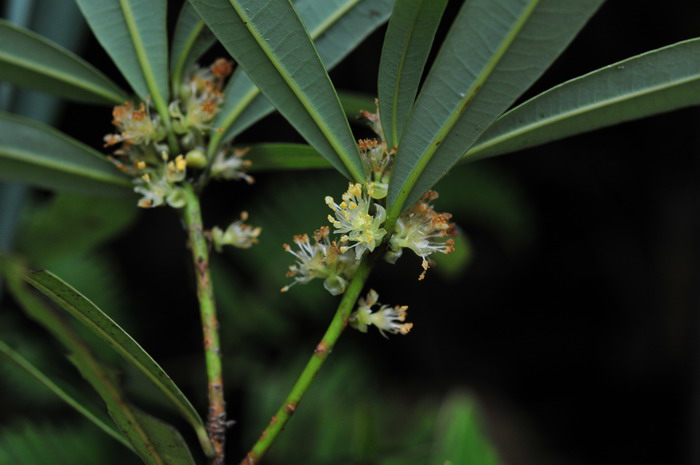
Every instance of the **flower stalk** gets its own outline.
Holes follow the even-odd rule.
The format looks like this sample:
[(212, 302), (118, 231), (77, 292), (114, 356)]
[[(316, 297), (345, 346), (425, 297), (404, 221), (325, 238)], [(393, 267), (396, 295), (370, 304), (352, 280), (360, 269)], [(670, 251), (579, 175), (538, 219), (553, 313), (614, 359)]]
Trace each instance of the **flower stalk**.
[(198, 297), (202, 322), (206, 367), (208, 382), (208, 392), (209, 406), (207, 420), (207, 431), (214, 448), (215, 455), (211, 462), (212, 465), (224, 465), (225, 449), (226, 430), (229, 424), (226, 417), (221, 355), (219, 339), (219, 325), (217, 317), (213, 288), (213, 284), (210, 278), (209, 267), (208, 245), (204, 232), (201, 216), (199, 199), (193, 188), (189, 183), (185, 183), (183, 187), (185, 202), (183, 214), (187, 229), (196, 277)]
[(335, 314), (325, 334), (316, 347), (310, 359), (287, 397), (257, 441), (241, 463), (241, 465), (254, 465), (258, 464), (296, 410), (299, 403), (336, 343), (348, 323), (351, 314), (362, 289), (372, 269), (372, 263), (366, 258), (360, 264), (346, 290)]

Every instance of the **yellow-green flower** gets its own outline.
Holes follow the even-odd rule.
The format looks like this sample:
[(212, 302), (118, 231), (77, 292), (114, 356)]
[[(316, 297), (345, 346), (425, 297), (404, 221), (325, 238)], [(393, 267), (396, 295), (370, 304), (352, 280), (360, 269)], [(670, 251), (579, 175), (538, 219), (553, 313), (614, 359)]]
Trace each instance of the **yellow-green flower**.
[[(355, 247), (356, 260), (359, 260), (367, 250), (371, 252), (379, 245), (387, 230), (380, 227), (386, 218), (386, 211), (382, 206), (373, 202), (366, 189), (363, 193), (363, 186), (359, 183), (350, 183), (347, 191), (343, 194), (341, 203), (337, 204), (331, 196), (325, 198), (326, 204), (334, 211), (335, 216), (329, 214), (328, 219), (335, 229), (335, 233), (342, 234), (340, 241), (341, 245), (340, 249), (343, 253)], [(374, 209), (374, 216), (370, 212), (372, 205)], [(351, 242), (355, 243), (351, 245), (346, 245)]]
[(334, 295), (342, 294), (345, 290), (348, 282), (357, 268), (358, 262), (349, 254), (342, 252), (335, 241), (330, 241), (328, 227), (322, 227), (314, 233), (314, 243), (312, 244), (307, 234), (294, 236), (294, 241), (299, 250), (295, 250), (287, 244), (283, 245), (285, 251), (291, 253), (297, 260), (296, 264), (289, 267), (289, 271), (286, 276), (295, 280), (281, 289), (284, 293), (297, 283), (303, 284), (317, 278), (324, 280), (324, 288)]

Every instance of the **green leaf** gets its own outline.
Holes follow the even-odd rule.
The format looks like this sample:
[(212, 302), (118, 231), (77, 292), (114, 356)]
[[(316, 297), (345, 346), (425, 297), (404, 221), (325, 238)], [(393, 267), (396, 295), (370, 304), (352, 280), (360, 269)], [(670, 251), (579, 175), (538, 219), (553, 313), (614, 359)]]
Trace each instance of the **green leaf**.
[(26, 186), (15, 183), (0, 183), (0, 252), (7, 252), (13, 248), (21, 211), (26, 197)]
[(436, 427), (432, 459), (427, 463), (443, 465), (459, 465), (463, 464), (488, 465), (497, 465), (501, 463), (492, 447), (480, 430), (476, 408), (471, 397), (464, 393), (455, 392), (445, 400), (438, 415), (438, 423)]
[(102, 73), (68, 50), (41, 36), (4, 20), (0, 20), (0, 80), (11, 84), (60, 96), (66, 99), (87, 103), (108, 104), (121, 103), (127, 98), (126, 94)]
[(34, 287), (51, 299), (84, 324), (107, 343), (130, 363), (142, 372), (170, 401), (174, 406), (192, 426), (197, 434), (203, 447), (208, 453), (210, 445), (206, 431), (200, 416), (185, 396), (165, 372), (141, 346), (113, 320), (79, 292), (49, 271), (40, 271), (26, 275), (25, 280)]
[[(331, 69), (350, 53), (363, 39), (388, 19), (391, 9), (392, 0), (296, 0), (294, 4), (299, 16), (315, 44), (320, 57), (327, 69)], [(214, 151), (222, 141), (228, 141), (274, 110), (274, 106), (264, 97), (241, 68), (235, 72), (225, 92), (225, 99), (220, 112), (214, 122), (214, 127), (223, 129), (225, 133), (213, 133), (209, 150)], [(372, 103), (367, 109), (375, 108)]]
[(172, 44), (170, 65), (171, 81), (174, 96), (178, 95), (178, 89), (182, 82), (184, 72), (194, 65), (199, 58), (216, 42), (216, 38), (211, 32), (203, 21), (194, 9), (189, 3), (185, 3), (180, 11), (175, 28)]
[(97, 194), (125, 194), (129, 192), (131, 184), (128, 178), (121, 173), (98, 152), (60, 132), (50, 127), (28, 119), (0, 112), (0, 179), (24, 182), (51, 189)]
[(9, 288), (16, 300), (32, 318), (36, 320), (67, 348), (70, 354), (68, 358), (103, 399), (111, 416), (124, 436), (128, 439), (141, 459), (148, 465), (194, 465), (194, 461), (183, 439), (177, 431), (137, 410), (126, 400), (111, 369), (100, 363), (74, 329), (61, 316), (30, 292), (22, 280), (28, 278), (27, 273), (23, 266), (17, 262), (10, 261), (0, 256), (0, 272), (5, 274)]
[(227, 3), (208, 0), (191, 0), (192, 4), (236, 61), (267, 97), (304, 138), (335, 166), (342, 173), (359, 181), (364, 180), (364, 172), (357, 147), (334, 88), (317, 52), (302, 23), (288, 0), (231, 0)]
[(100, 419), (99, 416), (86, 407), (67, 393), (58, 385), (27, 360), (9, 346), (4, 341), (0, 340), (0, 354), (5, 356), (9, 360), (52, 392), (67, 404), (93, 423), (106, 433), (133, 451), (131, 444), (124, 439), (124, 437)]
[(389, 210), (388, 222), (394, 221), (405, 207), (409, 206), (431, 187), (451, 168), (476, 140), (480, 134), (540, 76), (569, 43), (604, 0), (473, 0), (465, 3), (456, 18), (422, 88), (400, 141), (388, 197)]
[(156, 465), (196, 465), (193, 457), (180, 433), (171, 426), (132, 406), (130, 410), (131, 415), (123, 415), (124, 409), (115, 410), (110, 407), (110, 413), (117, 424), (125, 435), (131, 439), (132, 443), (142, 442), (145, 435), (148, 439), (145, 450), (139, 451), (139, 455), (147, 463), (152, 463)]
[(416, 96), (426, 62), (438, 27), (448, 0), (397, 0), (389, 23), (382, 50), (378, 79), (378, 91), (382, 124), (385, 140), (390, 148), (398, 143), (405, 124), (408, 118)]
[(252, 162), (250, 170), (254, 172), (261, 171), (284, 170), (315, 169), (323, 169), (332, 168), (328, 161), (321, 156), (313, 147), (301, 144), (275, 143), (259, 144), (245, 147), (250, 149), (246, 158)]
[(163, 120), (170, 121), (167, 109), (169, 97), (168, 72), (168, 53), (166, 30), (166, 0), (76, 0), (91, 29), (102, 46), (107, 52), (139, 97), (146, 102), (150, 96), (155, 107)]
[(678, 43), (632, 57), (573, 79), (547, 90), (504, 114), (485, 132), (467, 153), (464, 159), (473, 160), (503, 154), (619, 123), (700, 103), (700, 37)]

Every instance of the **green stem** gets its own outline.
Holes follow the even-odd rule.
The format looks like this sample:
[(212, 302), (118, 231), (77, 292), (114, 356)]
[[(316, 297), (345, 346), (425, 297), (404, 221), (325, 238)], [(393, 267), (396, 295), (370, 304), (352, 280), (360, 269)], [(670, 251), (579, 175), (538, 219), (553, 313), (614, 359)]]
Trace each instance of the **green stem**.
[(321, 341), (316, 347), (313, 354), (286, 399), (250, 451), (242, 461), (240, 465), (255, 465), (261, 460), (296, 409), (299, 403), (319, 370), (332, 350), (339, 337), (347, 325), (348, 320), (363, 287), (370, 273), (372, 266), (365, 259), (359, 266), (343, 297), (333, 318)]
[(166, 125), (167, 133), (168, 147), (171, 153), (171, 157), (174, 158), (180, 154), (180, 145), (174, 132), (172, 130), (169, 121), (167, 127)]
[(221, 356), (219, 340), (219, 327), (212, 283), (209, 270), (208, 244), (204, 235), (199, 198), (190, 184), (185, 184), (184, 189), (186, 201), (183, 214), (187, 229), (197, 281), (197, 293), (199, 301), (203, 332), (206, 367), (208, 382), (208, 391), (209, 405), (207, 427), (210, 439), (214, 447), (215, 456), (212, 460), (212, 465), (223, 465), (227, 423), (224, 396)]

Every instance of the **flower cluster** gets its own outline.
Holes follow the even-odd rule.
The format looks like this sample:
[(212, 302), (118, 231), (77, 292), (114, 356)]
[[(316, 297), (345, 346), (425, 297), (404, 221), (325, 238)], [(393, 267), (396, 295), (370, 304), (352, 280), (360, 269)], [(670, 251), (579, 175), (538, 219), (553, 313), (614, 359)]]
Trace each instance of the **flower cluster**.
[(111, 146), (120, 143), (124, 144), (122, 150), (127, 151), (131, 146), (140, 145), (146, 145), (162, 141), (166, 136), (165, 130), (161, 125), (159, 116), (151, 116), (149, 108), (141, 101), (137, 109), (132, 102), (126, 102), (122, 105), (116, 106), (112, 111), (113, 119), (112, 123), (120, 132), (116, 134), (109, 134), (104, 137), (105, 146)]
[(294, 250), (287, 244), (283, 245), (284, 250), (292, 254), (296, 259), (296, 264), (290, 266), (286, 276), (295, 280), (291, 283), (280, 290), (284, 293), (297, 283), (306, 283), (317, 278), (324, 279), (324, 288), (334, 295), (342, 294), (346, 290), (347, 283), (354, 273), (359, 263), (352, 255), (342, 251), (335, 241), (330, 240), (330, 227), (322, 227), (313, 234), (314, 243), (312, 244), (307, 234), (294, 236), (294, 241), (299, 250)]
[(211, 129), (210, 123), (218, 111), (219, 106), (223, 99), (223, 89), (226, 78), (232, 73), (232, 64), (224, 59), (218, 59), (208, 68), (200, 68), (196, 66), (190, 73), (180, 89), (180, 100), (172, 101), (168, 108), (173, 121), (173, 130), (179, 134), (185, 134), (192, 129), (202, 132)]
[[(206, 69), (195, 66), (183, 83), (179, 91), (178, 99), (170, 103), (168, 107), (170, 126), (166, 127), (159, 115), (152, 115), (148, 102), (137, 104), (127, 102), (113, 109), (113, 123), (118, 132), (104, 136), (105, 146), (121, 145), (109, 158), (118, 168), (132, 177), (135, 191), (142, 196), (138, 203), (139, 207), (148, 208), (166, 204), (178, 209), (184, 205), (181, 182), (201, 172), (224, 179), (242, 179), (250, 183), (253, 179), (244, 172), (251, 163), (242, 159), (244, 152), (223, 148), (210, 161), (205, 154), (206, 140), (212, 128), (210, 124), (216, 114), (223, 99), (222, 91), (227, 77), (231, 74), (232, 66), (227, 60), (219, 59)], [(169, 129), (177, 142), (166, 143)], [(180, 147), (181, 154), (170, 154), (175, 145)], [(207, 171), (202, 171), (210, 165), (211, 169)]]
[[(195, 67), (188, 74), (177, 93), (177, 98), (168, 105), (169, 122), (164, 123), (159, 115), (151, 115), (150, 102), (135, 104), (129, 101), (113, 109), (113, 123), (118, 132), (104, 136), (105, 146), (120, 145), (109, 158), (122, 171), (132, 177), (135, 192), (141, 195), (137, 205), (143, 209), (167, 205), (181, 209), (185, 204), (184, 182), (194, 182), (198, 176), (234, 180), (242, 179), (251, 184), (254, 180), (245, 172), (252, 162), (242, 159), (247, 150), (222, 148), (209, 159), (206, 154), (208, 138), (213, 130), (211, 124), (223, 100), (223, 91), (225, 83), (232, 70), (232, 64), (224, 59), (218, 59), (208, 68)], [(224, 230), (216, 226), (206, 235), (219, 252), (225, 244), (247, 249), (256, 243), (262, 229), (244, 223), (248, 215), (243, 211), (240, 220), (233, 222)], [(181, 150), (180, 154), (174, 155), (169, 152), (176, 149)]]
[(396, 151), (395, 147), (389, 148), (384, 139), (384, 134), (380, 119), (378, 107), (374, 114), (367, 111), (361, 111), (361, 116), (365, 118), (373, 132), (376, 134), (377, 138), (362, 139), (358, 140), (358, 149), (360, 154), (363, 167), (372, 189), (370, 195), (375, 199), (381, 199), (385, 198), (388, 192), (388, 184)]
[(146, 208), (155, 207), (166, 203), (174, 208), (182, 208), (185, 202), (184, 193), (178, 183), (185, 179), (187, 164), (183, 156), (179, 155), (173, 160), (169, 161), (167, 153), (163, 152), (161, 156), (163, 163), (156, 165), (149, 165), (142, 161), (138, 162), (134, 165), (134, 170), (141, 174), (133, 180), (135, 186), (134, 191), (142, 196), (138, 203), (139, 207)]
[[(343, 194), (341, 203), (337, 204), (332, 197), (326, 195), (325, 202), (333, 211), (335, 215), (329, 215), (328, 219), (335, 229), (335, 233), (342, 234), (340, 238), (341, 248), (343, 253), (355, 247), (356, 260), (360, 260), (365, 251), (372, 252), (385, 236), (386, 232), (381, 226), (386, 217), (385, 208), (371, 200), (372, 185), (368, 184), (364, 186), (359, 183), (350, 183), (347, 191)], [(374, 214), (371, 213), (371, 207), (374, 207)], [(353, 245), (346, 245), (353, 241)]]
[(360, 139), (357, 143), (365, 173), (370, 180), (369, 184), (371, 188), (370, 196), (375, 199), (381, 199), (385, 198), (388, 192), (388, 184), (395, 154), (395, 150), (387, 150), (386, 142), (376, 139)]
[[(327, 217), (336, 234), (340, 234), (338, 251), (343, 255), (354, 249), (354, 261), (359, 262), (366, 252), (372, 253), (385, 239), (387, 232), (383, 225), (386, 219), (386, 211), (382, 203), (387, 194), (396, 148), (389, 149), (385, 141), (378, 111), (374, 114), (363, 110), (362, 114), (378, 137), (373, 139), (360, 139), (357, 144), (368, 181), (364, 184), (351, 182), (338, 204), (331, 196), (325, 196), (325, 202), (334, 212)], [(394, 264), (407, 247), (422, 258), (422, 271), (418, 280), (423, 279), (431, 263), (429, 256), (437, 252), (448, 254), (454, 250), (454, 241), (446, 237), (454, 235), (455, 227), (450, 221), (451, 215), (447, 213), (436, 213), (430, 203), (437, 198), (437, 193), (429, 191), (414, 206), (402, 214), (397, 220), (393, 234), (388, 238), (385, 259)], [(308, 276), (321, 277), (333, 272), (321, 269), (322, 262), (307, 259), (298, 262), (294, 267), (294, 275), (299, 274), (305, 278), (296, 278), (295, 282), (309, 282)], [(293, 252), (289, 246), (285, 246), (286, 250), (299, 258), (307, 247), (306, 256), (311, 256), (310, 247), (321, 247), (322, 243), (311, 246), (307, 237), (305, 242), (297, 239), (301, 252)], [(307, 236), (295, 236), (299, 239)]]
[[(290, 267), (287, 277), (295, 279), (293, 283), (284, 287), (283, 292), (298, 283), (306, 283), (316, 278), (324, 278), (324, 287), (334, 295), (343, 293), (364, 255), (376, 251), (381, 245), (385, 260), (393, 264), (403, 253), (404, 249), (409, 249), (422, 258), (422, 270), (418, 280), (423, 279), (431, 263), (430, 256), (437, 252), (446, 254), (454, 251), (454, 241), (447, 236), (455, 236), (455, 225), (450, 222), (450, 213), (437, 213), (431, 204), (439, 195), (431, 190), (397, 219), (392, 233), (387, 237), (388, 233), (384, 226), (387, 214), (383, 203), (387, 195), (396, 149), (387, 147), (378, 113), (362, 113), (378, 137), (358, 140), (358, 147), (367, 181), (363, 183), (350, 183), (339, 204), (330, 196), (325, 196), (325, 203), (334, 212), (327, 216), (334, 233), (340, 235), (337, 243), (329, 238), (330, 228), (324, 227), (315, 233), (313, 245), (307, 235), (295, 236), (296, 250), (285, 244), (284, 249), (296, 257), (296, 263)], [(407, 334), (414, 325), (405, 322), (407, 307), (382, 305), (374, 312), (372, 308), (378, 304), (378, 294), (371, 289), (367, 296), (358, 300), (358, 307), (349, 318), (350, 325), (364, 333), (369, 326), (375, 326), (384, 337), (387, 333)]]
[[(399, 333), (405, 335), (409, 333), (414, 324), (405, 322), (406, 318), (407, 306), (399, 306), (391, 307), (387, 305), (381, 305), (378, 302), (378, 294), (375, 290), (370, 290), (366, 298), (359, 298), (357, 310), (352, 313), (349, 319), (350, 326), (366, 334), (368, 326), (375, 326), (383, 336), (387, 338), (386, 333), (398, 334)], [(380, 305), (378, 310), (373, 312), (372, 307), (376, 305)]]
[(436, 252), (447, 254), (454, 251), (454, 241), (445, 237), (455, 235), (455, 225), (449, 221), (452, 216), (448, 213), (436, 213), (430, 203), (439, 197), (436, 191), (428, 191), (414, 206), (402, 214), (397, 221), (394, 232), (389, 241), (389, 249), (385, 257), (390, 263), (394, 263), (402, 254), (404, 248), (409, 248), (423, 259), (422, 263), (423, 271), (419, 277), (419, 281), (423, 279), (430, 265), (429, 256)]

